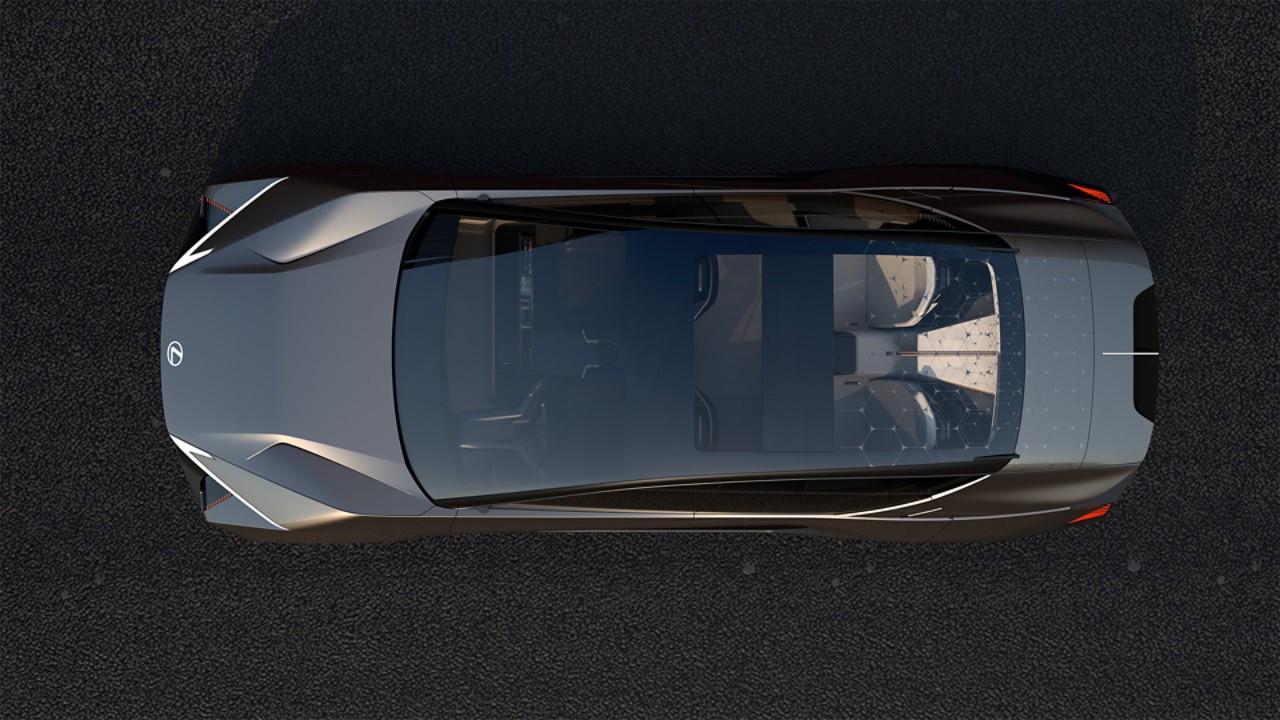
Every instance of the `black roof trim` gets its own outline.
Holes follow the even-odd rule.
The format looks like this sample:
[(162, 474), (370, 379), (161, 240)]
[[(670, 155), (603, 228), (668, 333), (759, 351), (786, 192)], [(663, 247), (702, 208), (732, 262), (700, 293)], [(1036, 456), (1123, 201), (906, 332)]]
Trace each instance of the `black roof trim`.
[(907, 466), (887, 466), (841, 469), (652, 478), (621, 482), (596, 484), (508, 493), (433, 500), (437, 506), (453, 509), (459, 509), (535, 501), (639, 488), (677, 487), (708, 484), (797, 480), (876, 479), (885, 478), (920, 478), (983, 475), (996, 473), (1009, 463), (1013, 456), (1004, 455), (975, 459), (971, 461)]
[(956, 231), (868, 230), (862, 231), (816, 228), (786, 228), (763, 226), (742, 226), (713, 223), (698, 223), (664, 220), (642, 220), (594, 214), (571, 210), (528, 207), (506, 203), (476, 200), (452, 199), (437, 202), (431, 208), (432, 213), (452, 213), (501, 219), (518, 220), (603, 230), (667, 230), (718, 233), (789, 236), (813, 236), (845, 239), (888, 240), (907, 242), (929, 242), (963, 246), (997, 252), (1015, 252), (999, 235), (992, 233)]

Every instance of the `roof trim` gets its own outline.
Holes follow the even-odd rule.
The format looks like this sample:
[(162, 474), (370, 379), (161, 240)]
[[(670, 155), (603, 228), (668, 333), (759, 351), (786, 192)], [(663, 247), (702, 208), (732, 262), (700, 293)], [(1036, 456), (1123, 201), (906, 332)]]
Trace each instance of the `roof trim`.
[[(1017, 455), (995, 455), (976, 458), (970, 461), (907, 466), (884, 466), (823, 470), (713, 475), (701, 475), (643, 479), (611, 483), (603, 483), (557, 488), (432, 500), (437, 506), (457, 509), (546, 500), (607, 492), (645, 488), (676, 487), (709, 484), (797, 480), (902, 478), (919, 478), (981, 475), (985, 477), (998, 472)], [(884, 508), (870, 512), (884, 512)]]
[(762, 226), (742, 226), (713, 223), (696, 223), (665, 220), (641, 220), (594, 214), (571, 210), (528, 207), (500, 202), (458, 199), (438, 201), (431, 208), (432, 213), (451, 213), (498, 219), (519, 220), (604, 230), (667, 230), (693, 232), (762, 235), (791, 237), (813, 236), (837, 239), (890, 240), (901, 242), (929, 242), (970, 247), (996, 252), (1014, 252), (1013, 248), (995, 233), (960, 231), (868, 230), (858, 231), (818, 228), (786, 228)]

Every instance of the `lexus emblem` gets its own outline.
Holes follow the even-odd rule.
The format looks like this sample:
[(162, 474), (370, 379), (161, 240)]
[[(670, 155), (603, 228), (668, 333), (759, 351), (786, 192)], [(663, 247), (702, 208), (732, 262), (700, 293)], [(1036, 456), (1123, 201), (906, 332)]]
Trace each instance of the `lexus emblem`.
[(177, 341), (171, 341), (167, 348), (167, 360), (170, 365), (176, 367), (183, 361), (183, 346)]

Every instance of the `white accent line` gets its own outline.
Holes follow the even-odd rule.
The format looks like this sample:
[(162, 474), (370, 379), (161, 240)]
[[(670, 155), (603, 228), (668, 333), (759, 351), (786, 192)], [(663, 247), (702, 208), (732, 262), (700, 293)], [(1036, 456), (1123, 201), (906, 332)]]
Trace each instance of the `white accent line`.
[(871, 510), (840, 515), (840, 517), (854, 517), (880, 513), (918, 505), (938, 499), (967, 488), (992, 476), (988, 474), (962, 485), (940, 493), (915, 501), (898, 505)]
[(992, 188), (957, 186), (939, 186), (914, 185), (910, 186), (889, 186), (858, 188), (849, 188), (848, 191), (867, 190), (932, 190), (955, 191), (971, 191), (1040, 197), (1070, 202), (1075, 198), (1062, 195)]
[(1160, 352), (1102, 352), (1101, 354), (1105, 356), (1158, 356)]
[(479, 195), (488, 195), (489, 199), (497, 202), (528, 199), (552, 199), (577, 197), (628, 196), (656, 195), (660, 196), (689, 195), (690, 188), (670, 187), (647, 189), (518, 189), (465, 189), (456, 191), (457, 199), (477, 199)]
[(939, 506), (938, 508), (932, 508), (932, 509), (916, 513), (910, 514), (906, 517), (915, 517), (935, 512), (942, 510)]
[(210, 454), (174, 436), (170, 435), (171, 441), (186, 455), (203, 468), (204, 466), (191, 456), (198, 455), (202, 457), (211, 458)]
[[(1035, 192), (990, 188), (959, 186), (914, 185), (810, 188), (799, 188), (769, 183), (773, 178), (749, 178), (745, 179), (759, 181), (761, 186), (752, 188), (684, 187), (674, 186), (655, 188), (629, 189), (501, 189), (497, 190), (469, 189), (456, 191), (458, 199), (473, 199), (480, 194), (490, 195), (490, 199), (498, 201), (519, 199), (624, 195), (685, 195), (692, 191), (696, 194), (730, 193), (735, 194), (768, 194), (780, 192), (789, 192), (801, 194), (862, 193), (887, 190), (902, 191), (947, 191), (980, 192), (1038, 197), (1068, 202), (1078, 199), (1070, 196)], [(896, 202), (905, 202), (899, 198), (891, 198)], [(625, 176), (643, 179), (647, 176)]]
[(955, 521), (977, 521), (1008, 518), (1026, 517), (1032, 515), (1054, 513), (1072, 509), (1068, 506), (1052, 508), (1047, 509), (1014, 513), (1009, 513), (996, 515), (976, 516), (964, 516), (952, 518)]
[(278, 442), (272, 442), (249, 456), (245, 458), (245, 462), (251, 460), (259, 455), (264, 452), (274, 447), (284, 443)]
[(264, 520), (280, 530), (286, 531), (288, 529), (276, 523), (246, 500), (229, 485), (223, 481), (196, 457), (213, 458), (210, 454), (170, 434), (170, 439), (190, 460), (227, 490), (241, 502)]
[[(262, 195), (287, 177), (283, 177), (272, 182), (253, 196), (211, 229), (180, 258), (170, 270), (170, 274), (210, 253), (213, 249), (207, 249), (198, 253), (194, 252), (223, 226)], [(200, 202), (204, 202), (203, 196)]]

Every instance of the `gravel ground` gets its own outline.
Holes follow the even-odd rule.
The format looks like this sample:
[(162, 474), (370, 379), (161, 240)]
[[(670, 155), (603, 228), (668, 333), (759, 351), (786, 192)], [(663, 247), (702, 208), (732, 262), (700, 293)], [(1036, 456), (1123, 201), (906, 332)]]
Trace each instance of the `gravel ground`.
[[(406, 717), (841, 717), (1280, 716), (1280, 503), (1276, 310), (1280, 5), (1259, 3), (445, 4), (340, 3), (76, 4), (5, 2), (2, 55), (4, 192), (0, 204), (4, 338), (0, 598), (0, 714), (16, 717)], [(793, 536), (717, 534), (450, 537), (379, 546), (277, 546), (246, 543), (203, 524), (191, 505), (162, 421), (157, 349), (163, 283), (198, 188), (207, 178), (258, 163), (383, 162), (458, 172), (706, 174), (794, 172), (844, 166), (921, 162), (1007, 164), (1097, 182), (1112, 190), (1150, 252), (1161, 305), (1162, 394), (1151, 452), (1140, 474), (1107, 520), (1047, 536), (978, 546), (912, 546)]]

